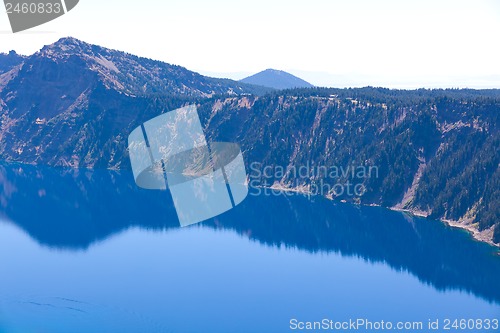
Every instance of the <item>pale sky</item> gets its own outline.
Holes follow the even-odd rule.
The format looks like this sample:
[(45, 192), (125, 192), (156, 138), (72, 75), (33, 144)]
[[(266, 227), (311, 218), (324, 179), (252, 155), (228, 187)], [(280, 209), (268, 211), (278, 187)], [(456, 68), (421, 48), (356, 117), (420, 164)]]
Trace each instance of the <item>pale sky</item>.
[(30, 54), (62, 37), (70, 36), (95, 44), (183, 66), (200, 73), (238, 78), (269, 68), (285, 70), (297, 75), (316, 85), (341, 87), (370, 85), (403, 88), (432, 87), (445, 87), (500, 88), (500, 0), (422, 0), (414, 1), (390, 0), (373, 1), (365, 0), (252, 0), (248, 1), (230, 0), (80, 0), (80, 4), (63, 17), (23, 33), (11, 34), (6, 12), (0, 13), (0, 52), (7, 52), (13, 49), (22, 54)]

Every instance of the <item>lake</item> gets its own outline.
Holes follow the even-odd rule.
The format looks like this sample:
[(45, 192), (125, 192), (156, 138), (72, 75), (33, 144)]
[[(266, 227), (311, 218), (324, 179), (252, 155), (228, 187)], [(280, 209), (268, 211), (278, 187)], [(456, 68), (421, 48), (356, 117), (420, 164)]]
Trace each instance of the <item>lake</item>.
[[(427, 323), (439, 321), (438, 331), (444, 331), (445, 320), (466, 319), (500, 319), (500, 259), (497, 249), (473, 240), (467, 232), (446, 226), (442, 223), (376, 207), (361, 207), (303, 195), (255, 195), (255, 188), (244, 202), (232, 210), (211, 220), (181, 229), (168, 191), (150, 191), (137, 188), (130, 171), (74, 170), (0, 163), (0, 333), (179, 332), (293, 332), (310, 322), (329, 320), (334, 324), (360, 319), (375, 325), (381, 321), (406, 324), (423, 323), (423, 328), (408, 331), (429, 331)], [(373, 331), (369, 326), (358, 327), (358, 332)]]

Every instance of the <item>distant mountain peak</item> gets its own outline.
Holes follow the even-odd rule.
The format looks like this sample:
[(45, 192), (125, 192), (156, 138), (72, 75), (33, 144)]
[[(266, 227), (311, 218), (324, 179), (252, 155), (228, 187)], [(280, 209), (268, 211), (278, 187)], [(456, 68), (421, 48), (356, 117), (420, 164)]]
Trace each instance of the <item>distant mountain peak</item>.
[(243, 79), (240, 82), (262, 86), (277, 89), (307, 88), (314, 87), (313, 85), (302, 79), (284, 71), (270, 68), (253, 75)]
[(272, 73), (280, 75), (292, 75), (282, 70), (272, 69), (273, 68), (269, 68), (265, 70), (260, 73)]

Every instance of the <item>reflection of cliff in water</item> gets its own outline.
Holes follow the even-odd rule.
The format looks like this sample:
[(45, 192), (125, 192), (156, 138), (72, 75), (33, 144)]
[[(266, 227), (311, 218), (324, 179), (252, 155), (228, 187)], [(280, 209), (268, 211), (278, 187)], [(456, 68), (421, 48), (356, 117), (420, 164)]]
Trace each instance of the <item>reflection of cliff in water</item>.
[[(405, 270), (438, 289), (459, 289), (471, 292), (486, 299), (500, 303), (500, 257), (495, 255), (495, 249), (485, 244), (474, 241), (465, 232), (447, 227), (440, 222), (417, 218), (375, 207), (361, 207), (337, 203), (320, 198), (313, 198), (313, 202), (302, 196), (257, 197), (250, 195), (240, 206), (216, 218), (201, 224), (215, 229), (230, 229), (268, 246), (292, 247), (312, 253), (321, 252), (334, 252), (346, 256), (356, 256), (371, 262), (383, 262), (397, 270)], [(155, 230), (161, 230), (178, 227), (179, 223), (168, 191), (155, 191), (143, 190), (136, 187), (131, 172), (72, 170), (15, 165), (0, 165), (0, 213), (20, 227), (40, 243), (52, 247), (76, 250), (88, 248), (92, 243), (103, 240), (120, 231), (133, 226)]]
[(159, 229), (178, 226), (177, 216), (172, 205), (167, 204), (171, 200), (167, 191), (156, 191), (142, 190), (135, 185), (132, 175), (128, 172), (123, 173), (105, 170), (81, 170), (17, 165), (0, 165), (0, 213), (29, 233), (35, 239), (40, 243), (51, 247), (73, 249), (85, 249), (96, 241), (103, 240), (120, 231), (133, 226), (140, 226), (150, 229)]

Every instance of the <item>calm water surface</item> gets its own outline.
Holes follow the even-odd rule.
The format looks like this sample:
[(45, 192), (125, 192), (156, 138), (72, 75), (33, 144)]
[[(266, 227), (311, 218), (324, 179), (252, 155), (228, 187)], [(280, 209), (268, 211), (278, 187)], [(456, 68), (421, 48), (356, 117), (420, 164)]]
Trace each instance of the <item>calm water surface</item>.
[(250, 196), (237, 208), (217, 218), (186, 228), (180, 227), (168, 192), (142, 190), (135, 187), (132, 175), (127, 172), (70, 170), (3, 164), (0, 172), (0, 333), (48, 332), (52, 333), (161, 332), (291, 332), (289, 320), (317, 321), (327, 318), (337, 321), (361, 318), (373, 321), (420, 321), (469, 318), (500, 318), (500, 258), (492, 247), (472, 240), (467, 233), (445, 226), (439, 222), (412, 217), (380, 208), (360, 207), (300, 196)]

